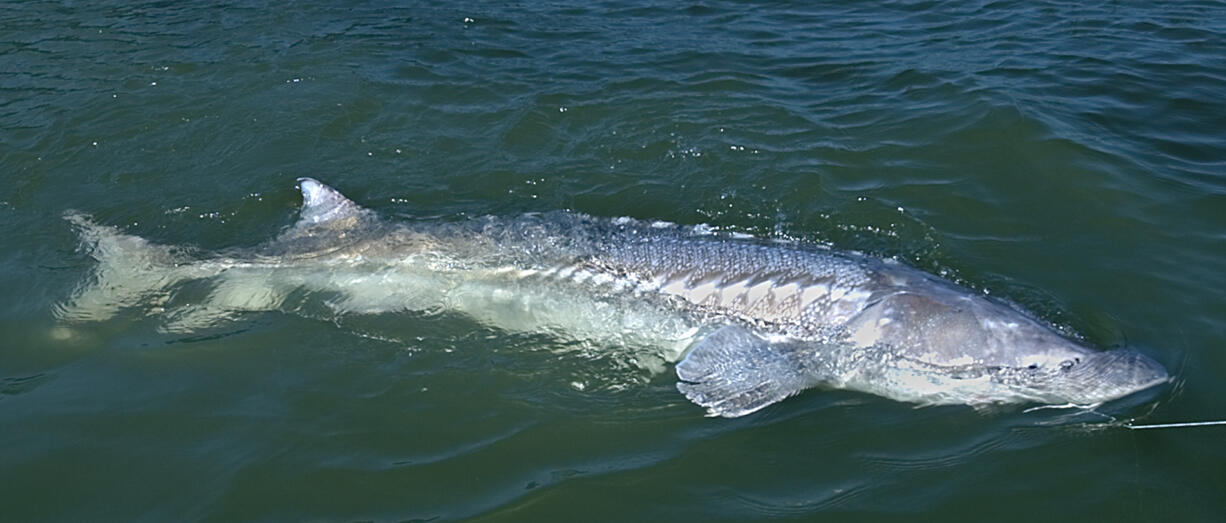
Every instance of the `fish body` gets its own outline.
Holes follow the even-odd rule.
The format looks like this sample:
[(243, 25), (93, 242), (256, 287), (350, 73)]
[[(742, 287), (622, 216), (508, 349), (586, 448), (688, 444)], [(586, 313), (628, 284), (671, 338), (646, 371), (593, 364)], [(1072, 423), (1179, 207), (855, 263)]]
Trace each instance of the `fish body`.
[(164, 331), (195, 333), (254, 311), (301, 311), (302, 300), (325, 295), (325, 305), (339, 315), (416, 311), (455, 311), (486, 325), (510, 331), (539, 332), (628, 351), (636, 362), (657, 371), (674, 362), (680, 392), (714, 416), (743, 416), (811, 387), (844, 388), (923, 405), (1022, 403), (1096, 405), (1169, 381), (1163, 366), (1134, 350), (1096, 351), (1070, 339), (1016, 308), (897, 262), (822, 247), (717, 234), (703, 228), (560, 213), (442, 223), (398, 223), (385, 220), (314, 179), (299, 179), (304, 201), (299, 221), (259, 249), (203, 254), (156, 244), (95, 223), (80, 213), (67, 214), (97, 264), (93, 276), (56, 310), (61, 320), (73, 322), (105, 320), (123, 309), (141, 308), (161, 318)]

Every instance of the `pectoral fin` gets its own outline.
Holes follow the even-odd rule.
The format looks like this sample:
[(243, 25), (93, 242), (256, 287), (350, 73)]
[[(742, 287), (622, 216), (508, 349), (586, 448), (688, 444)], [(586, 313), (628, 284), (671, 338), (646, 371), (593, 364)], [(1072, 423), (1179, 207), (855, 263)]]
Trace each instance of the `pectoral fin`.
[(731, 418), (749, 414), (781, 400), (815, 384), (815, 380), (805, 370), (805, 358), (811, 356), (805, 345), (794, 341), (770, 342), (741, 327), (726, 325), (699, 342), (675, 368), (680, 381), (676, 386), (692, 402), (707, 408), (709, 415)]

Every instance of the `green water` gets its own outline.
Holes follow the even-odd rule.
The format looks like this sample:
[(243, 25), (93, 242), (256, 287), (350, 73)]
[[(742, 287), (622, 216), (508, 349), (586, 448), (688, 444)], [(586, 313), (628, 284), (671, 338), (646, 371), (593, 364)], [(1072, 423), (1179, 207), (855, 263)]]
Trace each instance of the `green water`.
[(252, 314), (215, 331), (188, 337), (165, 334), (139, 310), (63, 332), (52, 313), (93, 267), (62, 215), (70, 208), (154, 241), (210, 249), (255, 246), (292, 222), (300, 201), (294, 178), (315, 176), (390, 219), (447, 220), (558, 209), (693, 224), (892, 257), (1018, 304), (1099, 348), (1126, 346), (1158, 359), (1179, 378), (1174, 386), (1116, 415), (1142, 424), (1226, 418), (1226, 104), (1226, 6), (1219, 2), (873, 2), (843, 4), (704, 2), (509, 3), (235, 2), (4, 2), (0, 11), (0, 365), (0, 519), (8, 521), (258, 520), (499, 521), (1012, 520), (1219, 521), (1226, 512), (1226, 427), (1133, 431), (1051, 411), (921, 408), (859, 393), (813, 390), (740, 420), (710, 419), (676, 391), (672, 375), (637, 376), (605, 357), (553, 354), (540, 336), (499, 332), (455, 315), (384, 314), (331, 321), (278, 313)]

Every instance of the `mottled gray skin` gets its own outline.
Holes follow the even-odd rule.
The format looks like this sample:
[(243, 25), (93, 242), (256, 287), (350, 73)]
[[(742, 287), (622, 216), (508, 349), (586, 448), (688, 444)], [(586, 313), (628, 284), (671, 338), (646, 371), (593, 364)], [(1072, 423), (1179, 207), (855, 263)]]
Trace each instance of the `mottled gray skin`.
[[(165, 330), (183, 332), (205, 329), (249, 311), (301, 309), (289, 297), (325, 293), (337, 314), (438, 309), (455, 310), (483, 323), (510, 330), (544, 331), (612, 346), (651, 348), (632, 359), (651, 368), (650, 359), (677, 363), (678, 389), (713, 415), (733, 417), (750, 413), (812, 386), (845, 388), (921, 404), (1029, 403), (1095, 405), (1162, 383), (1169, 379), (1161, 365), (1133, 351), (1093, 351), (1009, 306), (896, 262), (818, 247), (731, 237), (697, 228), (624, 219), (605, 220), (567, 213), (415, 224), (386, 222), (316, 180), (302, 179), (302, 219), (278, 238), (254, 252), (228, 252), (196, 257), (94, 224), (78, 213), (69, 214), (98, 265), (95, 276), (57, 311), (67, 321), (97, 321), (124, 309), (142, 307), (165, 318)], [(212, 291), (206, 299), (178, 304), (176, 291), (185, 281), (208, 281)]]
[[(1138, 353), (1124, 350), (1093, 351), (1008, 305), (898, 263), (833, 250), (710, 238), (685, 239), (652, 237), (617, 245), (603, 257), (606, 264), (654, 282), (661, 292), (677, 296), (696, 307), (736, 318), (755, 331), (781, 333), (791, 340), (780, 345), (801, 347), (788, 365), (802, 370), (797, 385), (821, 384), (869, 392), (899, 400), (927, 404), (972, 404), (1035, 402), (1053, 404), (1095, 405), (1165, 382), (1169, 378), (1161, 365)], [(712, 405), (690, 396), (719, 415), (740, 414), (740, 406)], [(680, 372), (683, 380), (704, 378)]]

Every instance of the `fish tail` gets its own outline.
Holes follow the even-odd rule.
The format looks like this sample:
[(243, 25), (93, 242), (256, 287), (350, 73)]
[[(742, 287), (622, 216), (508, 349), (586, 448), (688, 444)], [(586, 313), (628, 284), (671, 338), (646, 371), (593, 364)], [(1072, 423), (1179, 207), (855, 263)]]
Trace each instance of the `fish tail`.
[(124, 233), (113, 227), (96, 224), (85, 214), (75, 211), (67, 211), (64, 216), (77, 231), (81, 240), (81, 249), (97, 262), (91, 273), (78, 287), (67, 301), (57, 304), (54, 309), (55, 316), (62, 321), (75, 322), (101, 321), (112, 317), (121, 310), (146, 303), (169, 285), (180, 279), (175, 273), (174, 255), (168, 247), (151, 243), (142, 238)]

